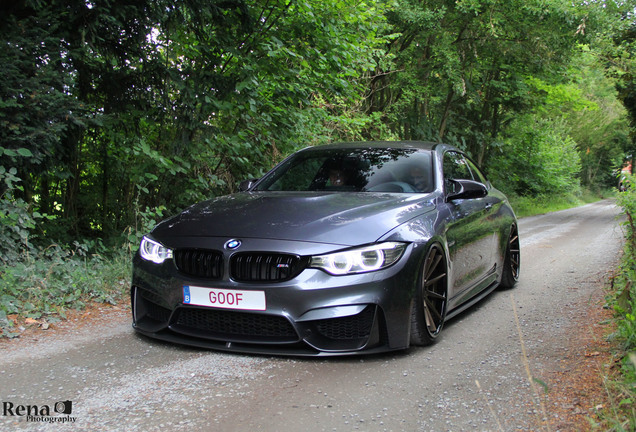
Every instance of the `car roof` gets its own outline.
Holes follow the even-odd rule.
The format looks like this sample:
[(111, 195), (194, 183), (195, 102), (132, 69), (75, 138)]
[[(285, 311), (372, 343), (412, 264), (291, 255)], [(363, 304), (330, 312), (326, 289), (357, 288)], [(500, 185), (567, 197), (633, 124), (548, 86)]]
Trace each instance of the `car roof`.
[(458, 148), (448, 144), (425, 141), (354, 141), (350, 142), (338, 142), (307, 147), (298, 151), (302, 153), (324, 150), (355, 149), (375, 148), (378, 149), (412, 149), (437, 152), (443, 153), (450, 150), (464, 153)]
[(418, 149), (431, 151), (441, 146), (446, 149), (454, 149), (453, 147), (446, 144), (422, 141), (357, 141), (355, 142), (338, 142), (329, 144), (312, 146), (304, 149), (301, 151), (307, 151), (325, 149), (352, 149), (375, 148), (413, 149)]

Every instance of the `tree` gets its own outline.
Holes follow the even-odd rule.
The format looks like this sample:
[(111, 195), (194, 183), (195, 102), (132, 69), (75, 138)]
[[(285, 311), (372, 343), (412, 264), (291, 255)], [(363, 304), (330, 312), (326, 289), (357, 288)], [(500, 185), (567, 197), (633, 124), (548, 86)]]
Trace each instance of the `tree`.
[[(146, 78), (135, 59), (144, 58), (145, 38), (153, 21), (147, 3), (121, 0), (86, 2), (82, 0), (44, 2), (23, 0), (3, 3), (0, 21), (1, 51), (3, 74), (7, 79), (0, 82), (2, 101), (0, 108), (1, 138), (5, 150), (27, 149), (31, 154), (19, 160), (2, 159), (2, 165), (15, 165), (22, 186), (17, 193), (41, 212), (57, 213), (62, 223), (62, 229), (76, 235), (86, 235), (97, 221), (95, 215), (99, 207), (98, 200), (84, 198), (82, 187), (87, 166), (86, 153), (108, 167), (108, 147), (95, 139), (99, 129), (114, 127), (119, 123), (118, 116), (132, 107), (143, 108), (143, 98), (139, 98)], [(108, 185), (107, 177), (100, 184)]]
[(47, 213), (55, 220), (41, 225), (49, 237), (64, 239), (97, 236), (108, 237), (155, 215), (153, 208), (164, 206), (170, 212), (204, 197), (233, 190), (238, 179), (259, 175), (282, 155), (298, 147), (326, 139), (325, 121), (339, 118), (328, 110), (357, 99), (362, 88), (357, 79), (372, 66), (373, 56), (383, 40), (379, 37), (384, 21), (381, 5), (350, 0), (309, 1), (201, 0), (154, 1), (111, 0), (31, 1), (2, 4), (0, 63), (8, 79), (0, 83), (1, 165), (11, 177), (12, 197), (21, 197), (33, 210)]
[[(625, 159), (633, 159), (636, 149), (636, 56), (636, 2), (632, 0), (625, 1), (605, 0), (597, 0), (585, 4), (587, 12), (587, 19), (592, 29), (593, 51), (599, 55), (603, 62), (608, 76), (614, 80), (619, 99), (627, 111), (631, 128), (631, 139), (622, 146), (623, 154)], [(620, 168), (620, 164), (616, 168)]]
[(563, 195), (576, 194), (579, 190), (579, 173), (581, 169), (581, 159), (576, 143), (569, 134), (569, 128), (563, 119), (543, 118), (534, 114), (517, 117), (511, 124), (498, 146), (499, 154), (493, 155), (489, 173), (494, 184), (507, 192), (518, 196)]
[(491, 145), (505, 126), (519, 113), (528, 110), (534, 103), (525, 77), (532, 75), (558, 79), (561, 70), (568, 62), (576, 41), (577, 17), (567, 3), (559, 0), (543, 1), (483, 1), (469, 0), (457, 1), (437, 0), (422, 2), (402, 0), (388, 14), (389, 20), (400, 35), (391, 45), (388, 51), (395, 56), (394, 70), (379, 70), (372, 84), (372, 91), (368, 106), (370, 112), (381, 111), (390, 112), (392, 128), (399, 129), (402, 138), (450, 142), (468, 150), (480, 164), (486, 163)]

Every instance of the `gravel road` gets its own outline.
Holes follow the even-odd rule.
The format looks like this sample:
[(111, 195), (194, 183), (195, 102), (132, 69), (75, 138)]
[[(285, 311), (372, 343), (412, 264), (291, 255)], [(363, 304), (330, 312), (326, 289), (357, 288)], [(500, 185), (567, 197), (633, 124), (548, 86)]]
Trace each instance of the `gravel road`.
[[(436, 345), (387, 355), (330, 359), (299, 359), (225, 354), (159, 343), (133, 334), (127, 310), (103, 310), (103, 316), (92, 317), (89, 325), (78, 325), (66, 330), (50, 330), (35, 338), (23, 338), (0, 344), (0, 396), (4, 411), (0, 413), (0, 430), (85, 431), (393, 431), (504, 431), (549, 430), (542, 422), (544, 415), (554, 416), (541, 394), (543, 384), (550, 385), (545, 372), (564, 361), (568, 353), (568, 339), (574, 319), (591, 306), (590, 299), (599, 296), (609, 270), (617, 263), (623, 236), (617, 222), (618, 208), (609, 200), (582, 207), (521, 220), (522, 270), (520, 282), (514, 290), (497, 292), (448, 323)], [(27, 415), (17, 415), (21, 405), (23, 411), (49, 408), (51, 416), (35, 416), (58, 422), (28, 421)], [(65, 400), (71, 414), (56, 413)]]

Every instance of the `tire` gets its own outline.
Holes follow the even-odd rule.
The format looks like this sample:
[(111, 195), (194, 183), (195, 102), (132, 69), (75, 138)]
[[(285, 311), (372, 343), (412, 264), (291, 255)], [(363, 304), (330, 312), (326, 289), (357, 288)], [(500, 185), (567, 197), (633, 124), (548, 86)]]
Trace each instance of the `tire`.
[(512, 224), (510, 231), (504, 259), (502, 279), (501, 278), (500, 288), (505, 289), (509, 289), (513, 288), (519, 279), (520, 267), (521, 262), (520, 257), (520, 245), (517, 226)]
[(447, 285), (448, 277), (447, 262), (442, 247), (438, 244), (434, 244), (428, 251), (424, 260), (417, 284), (411, 308), (411, 317), (410, 340), (411, 345), (424, 346), (432, 344), (438, 337), (444, 324), (447, 308)]

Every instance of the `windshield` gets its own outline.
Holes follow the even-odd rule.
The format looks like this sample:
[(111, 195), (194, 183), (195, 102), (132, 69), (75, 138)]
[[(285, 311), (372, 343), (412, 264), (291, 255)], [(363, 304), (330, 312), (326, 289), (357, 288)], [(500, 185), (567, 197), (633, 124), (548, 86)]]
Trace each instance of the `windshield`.
[(434, 191), (431, 151), (413, 149), (375, 148), (344, 149), (340, 148), (329, 148), (304, 151), (298, 153), (278, 166), (261, 181), (255, 190), (266, 191), (330, 191), (420, 193)]

